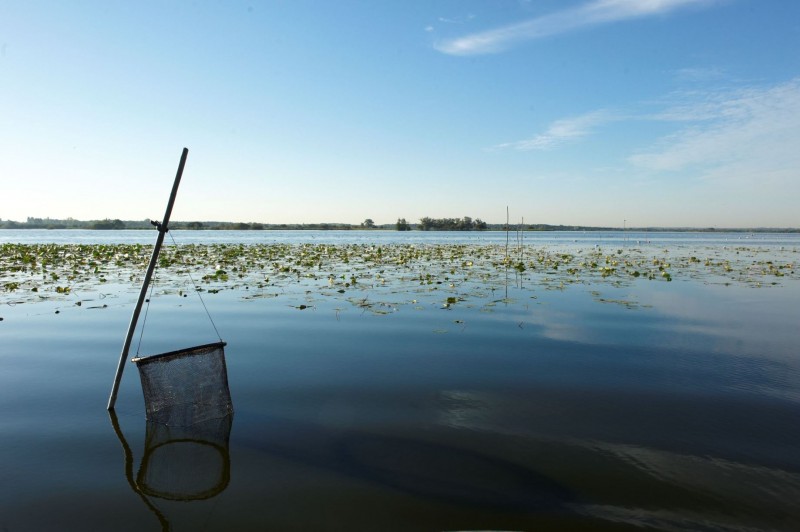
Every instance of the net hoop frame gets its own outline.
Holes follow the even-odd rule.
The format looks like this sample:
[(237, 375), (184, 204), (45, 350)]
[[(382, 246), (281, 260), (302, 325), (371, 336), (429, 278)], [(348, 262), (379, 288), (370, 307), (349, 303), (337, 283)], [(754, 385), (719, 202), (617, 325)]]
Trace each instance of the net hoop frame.
[[(228, 342), (221, 341), (216, 342), (162, 353), (133, 358), (130, 360), (138, 366), (145, 365), (159, 360), (163, 358), (180, 358), (192, 356), (198, 351), (202, 351), (217, 348), (224, 348)], [(227, 371), (225, 380), (227, 386)]]

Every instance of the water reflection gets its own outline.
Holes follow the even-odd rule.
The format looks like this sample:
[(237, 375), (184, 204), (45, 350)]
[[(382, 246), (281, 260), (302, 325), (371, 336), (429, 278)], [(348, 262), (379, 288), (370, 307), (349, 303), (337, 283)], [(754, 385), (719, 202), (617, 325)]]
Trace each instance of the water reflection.
[(150, 498), (174, 501), (198, 501), (216, 497), (229, 486), (231, 468), (230, 464), (229, 441), (233, 418), (232, 414), (220, 418), (207, 420), (188, 426), (169, 426), (151, 421), (147, 421), (144, 449), (138, 470), (134, 477), (134, 459), (132, 450), (124, 436), (115, 413), (112, 409), (109, 413), (113, 428), (122, 446), (125, 458), (125, 476), (131, 488), (157, 518), (163, 530), (172, 530), (168, 517)]
[(629, 493), (615, 501), (610, 500), (574, 507), (576, 512), (607, 521), (668, 530), (706, 529), (740, 531), (757, 529), (796, 530), (799, 522), (797, 513), (790, 510), (800, 498), (800, 475), (795, 472), (753, 464), (735, 462), (717, 457), (680, 454), (653, 448), (603, 442), (572, 442), (584, 453), (595, 453), (605, 457), (616, 475), (625, 474)]
[[(797, 530), (800, 520), (795, 503), (800, 497), (800, 474), (787, 464), (770, 466), (743, 459), (737, 460), (710, 453), (678, 451), (643, 442), (531, 434), (539, 427), (547, 429), (547, 420), (539, 415), (529, 415), (529, 434), (511, 430), (494, 408), (510, 406), (481, 394), (453, 391), (444, 395), (439, 405), (446, 410), (452, 406), (457, 412), (442, 412), (444, 419), (463, 421), (434, 427), (426, 424), (367, 425), (356, 419), (350, 428), (332, 427), (310, 421), (256, 416), (237, 439), (256, 466), (236, 480), (242, 507), (257, 507), (265, 498), (274, 502), (268, 516), (249, 509), (260, 529), (286, 529), (301, 516), (307, 529), (325, 528), (332, 523), (349, 530), (462, 530), (469, 529), (516, 530), (626, 530), (640, 527), (664, 530)], [(465, 410), (479, 411), (480, 427), (466, 428)]]
[[(558, 409), (549, 416), (546, 411), (552, 407), (542, 400), (514, 401), (502, 395), (464, 390), (448, 390), (439, 395), (440, 424), (460, 432), (462, 444), (475, 446), (484, 440), (506, 440), (505, 456), (579, 496), (573, 501), (558, 497), (564, 503), (561, 509), (594, 519), (637, 527), (664, 529), (754, 530), (762, 528), (796, 530), (800, 520), (795, 508), (800, 496), (800, 478), (791, 435), (785, 448), (773, 448), (774, 463), (768, 464), (741, 453), (726, 453), (718, 446), (701, 450), (699, 445), (680, 445), (681, 434), (691, 434), (693, 441), (701, 438), (697, 430), (685, 431), (666, 417), (660, 418), (676, 439), (672, 445), (662, 437), (653, 442), (644, 435), (631, 441), (632, 434), (616, 435), (609, 433), (602, 439), (575, 437), (575, 429), (557, 436), (552, 418), (561, 416), (575, 418), (577, 413)], [(619, 405), (600, 420), (603, 425), (612, 425), (616, 419), (632, 415), (635, 409)], [(709, 405), (695, 406), (699, 418), (712, 409)], [(531, 419), (530, 426), (520, 426), (519, 419)], [(587, 417), (596, 417), (600, 412), (592, 411)], [(771, 409), (772, 415), (778, 417), (777, 409)], [(520, 446), (509, 442), (524, 442)]]
[(352, 432), (338, 441), (336, 447), (341, 466), (355, 477), (426, 500), (469, 507), (473, 509), (517, 511), (522, 512), (559, 512), (563, 504), (574, 497), (567, 488), (547, 476), (509, 460), (482, 451), (463, 448), (453, 445), (413, 438)]

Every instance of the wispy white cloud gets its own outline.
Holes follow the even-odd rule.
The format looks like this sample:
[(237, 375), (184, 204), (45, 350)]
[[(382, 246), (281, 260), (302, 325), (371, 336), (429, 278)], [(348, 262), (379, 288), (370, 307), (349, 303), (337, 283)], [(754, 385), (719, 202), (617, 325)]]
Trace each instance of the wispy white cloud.
[(438, 18), (439, 22), (451, 24), (462, 24), (475, 18), (475, 14), (469, 14), (465, 17), (461, 18), (454, 18), (440, 17)]
[(687, 67), (675, 71), (675, 76), (678, 81), (683, 82), (695, 82), (700, 83), (717, 82), (728, 77), (727, 71), (717, 67)]
[(741, 182), (770, 182), (799, 183), (797, 171), (800, 166), (800, 95), (800, 77), (775, 86), (750, 88), (707, 94), (698, 101), (679, 104), (665, 110), (654, 118), (685, 122), (681, 129), (661, 139), (652, 147), (630, 157), (629, 162), (642, 169), (660, 172), (692, 170), (701, 177), (711, 179), (737, 180)]
[(683, 175), (699, 180), (724, 183), (752, 190), (759, 185), (793, 194), (800, 193), (800, 115), (800, 77), (776, 85), (728, 89), (686, 91), (673, 93), (666, 101), (658, 103), (658, 109), (650, 112), (599, 109), (582, 115), (555, 120), (541, 133), (527, 139), (497, 145), (492, 148), (526, 151), (544, 151), (557, 149), (569, 143), (584, 140), (605, 126), (612, 124), (623, 129), (636, 128), (638, 137), (650, 130), (642, 124), (655, 123), (672, 126), (672, 132), (649, 142), (649, 146), (632, 152), (625, 160), (629, 170), (641, 175), (650, 174), (654, 176)]
[(687, 6), (707, 4), (715, 0), (595, 0), (577, 7), (563, 10), (522, 22), (435, 43), (435, 48), (444, 53), (454, 55), (471, 55), (497, 53), (521, 42), (550, 36), (585, 27), (662, 14)]
[(619, 119), (615, 114), (607, 110), (598, 110), (583, 115), (556, 120), (550, 125), (546, 131), (531, 138), (519, 141), (505, 143), (494, 146), (494, 149), (513, 149), (522, 151), (549, 150), (559, 147), (564, 144), (589, 135), (600, 125)]
[(714, 94), (707, 91), (678, 91), (668, 96), (668, 101), (662, 102), (655, 102), (660, 108), (652, 113), (640, 117), (645, 120), (668, 122), (699, 122), (718, 119), (722, 111), (719, 105), (718, 99)]

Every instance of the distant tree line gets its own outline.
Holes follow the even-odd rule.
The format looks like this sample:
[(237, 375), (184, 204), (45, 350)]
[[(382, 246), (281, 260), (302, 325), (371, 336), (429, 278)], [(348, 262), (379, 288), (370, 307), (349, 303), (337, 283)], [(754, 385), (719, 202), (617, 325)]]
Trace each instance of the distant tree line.
[[(207, 221), (171, 221), (169, 227), (178, 230), (335, 230), (374, 229), (408, 231), (415, 229), (405, 218), (398, 218), (395, 224), (375, 224), (372, 219), (368, 218), (360, 224), (331, 223), (279, 224)], [(620, 227), (574, 226), (568, 225), (530, 224), (488, 224), (480, 219), (464, 218), (438, 218), (423, 217), (415, 227), (420, 230), (463, 231), (479, 230), (504, 231), (621, 231)], [(103, 230), (141, 229), (153, 230), (150, 219), (138, 220), (104, 219), (83, 221), (72, 218), (61, 219), (28, 217), (25, 222), (0, 219), (0, 229), (86, 229)], [(628, 231), (672, 232), (691, 231), (711, 232), (794, 233), (800, 232), (800, 228), (748, 228), (628, 227)]]
[(10, 220), (0, 220), (0, 228), (9, 229), (92, 229), (105, 230), (133, 228), (142, 228), (149, 227), (149, 221), (135, 222), (124, 222), (118, 219), (110, 219), (82, 221), (71, 218), (63, 219), (59, 219), (28, 217), (25, 222), (18, 222)]
[(456, 218), (435, 218), (425, 217), (421, 218), (418, 227), (424, 231), (433, 230), (456, 231), (486, 230), (488, 227), (487, 223), (479, 219), (474, 219), (466, 217), (460, 219)]
[[(0, 219), (0, 229), (90, 229), (95, 230), (154, 229), (149, 219), (131, 221), (115, 219), (91, 220), (85, 221), (72, 218), (60, 219), (28, 217), (25, 222), (21, 222)], [(170, 221), (169, 229), (184, 230), (341, 230), (348, 230), (359, 227), (350, 224), (336, 223), (286, 224), (275, 224), (232, 222)]]

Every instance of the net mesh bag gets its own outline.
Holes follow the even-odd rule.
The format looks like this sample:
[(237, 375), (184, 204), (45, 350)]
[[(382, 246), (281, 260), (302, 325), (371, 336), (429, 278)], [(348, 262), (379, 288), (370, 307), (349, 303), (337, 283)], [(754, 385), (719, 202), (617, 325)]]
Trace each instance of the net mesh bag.
[(146, 430), (145, 449), (135, 483), (144, 494), (164, 499), (184, 501), (199, 500), (213, 497), (225, 490), (230, 481), (229, 437), (233, 418), (232, 414), (220, 418), (210, 419), (187, 426), (171, 426), (148, 421)]
[(224, 352), (224, 341), (161, 354), (132, 359), (139, 371), (144, 397), (147, 421), (177, 427), (184, 427), (224, 417), (234, 412), (230, 396)]

